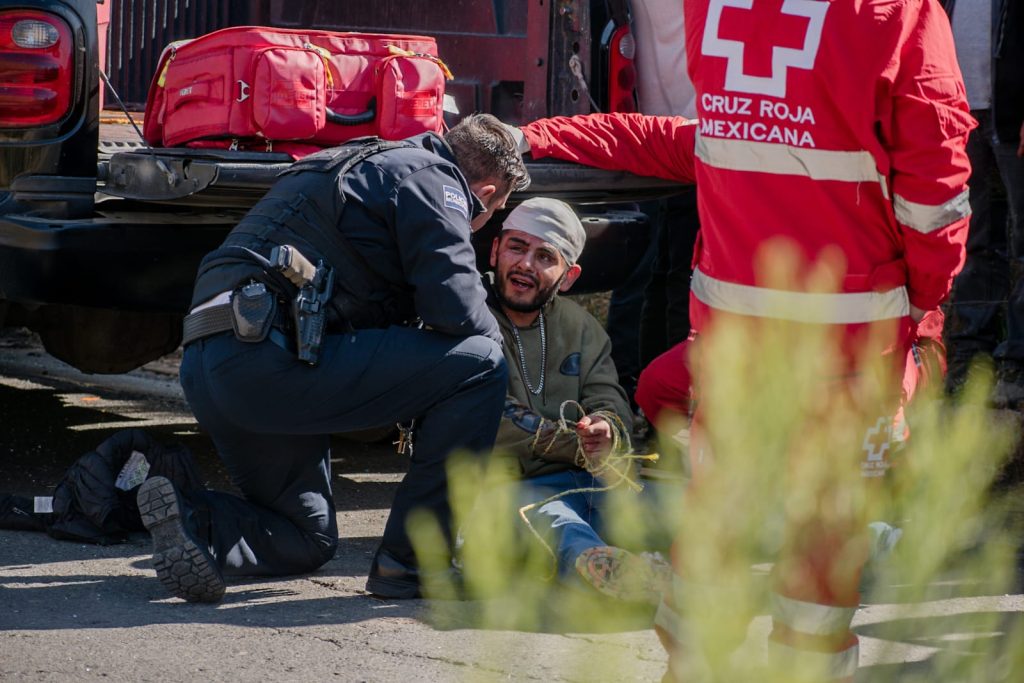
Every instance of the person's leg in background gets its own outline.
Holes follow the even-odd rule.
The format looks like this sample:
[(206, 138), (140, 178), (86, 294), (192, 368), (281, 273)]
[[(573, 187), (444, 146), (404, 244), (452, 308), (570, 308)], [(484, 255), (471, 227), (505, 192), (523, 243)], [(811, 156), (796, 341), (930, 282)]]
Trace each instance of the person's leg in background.
[[(641, 373), (636, 386), (636, 401), (653, 429), (647, 436), (652, 441), (660, 436), (659, 448), (664, 452), (659, 467), (687, 472), (683, 459), (684, 444), (679, 440), (689, 411), (688, 400), (690, 377), (685, 365), (686, 341), (690, 334), (689, 299), (694, 249), (700, 228), (695, 187), (665, 200), (659, 225), (657, 258), (647, 290), (641, 315), (640, 350)], [(674, 426), (664, 434), (661, 411), (668, 406), (679, 419), (672, 419)]]
[(1007, 296), (1009, 276), (1005, 225), (993, 222), (993, 177), (997, 163), (992, 143), (993, 129), (989, 110), (972, 111), (980, 126), (969, 134), (967, 150), (972, 166), (970, 182), (970, 202), (972, 214), (966, 248), (967, 252), (964, 270), (955, 278), (949, 304), (945, 333), (948, 357), (947, 391), (954, 392), (963, 385), (971, 359), (980, 354), (992, 354), (1001, 338), (1001, 309)]
[(687, 188), (682, 192), (666, 199), (645, 203), (640, 208), (650, 217), (650, 246), (633, 274), (624, 285), (613, 291), (609, 307), (607, 330), (613, 345), (612, 356), (618, 370), (621, 384), (629, 396), (633, 396), (640, 372), (656, 357), (674, 345), (686, 339), (690, 332), (689, 311), (689, 290), (694, 246), (699, 228), (695, 188)]
[(666, 287), (670, 258), (669, 232), (666, 225), (667, 211), (667, 200), (662, 200), (657, 205), (657, 212), (653, 214), (652, 253), (650, 276), (643, 293), (642, 306), (639, 312), (639, 337), (638, 360), (640, 373), (657, 356), (663, 351), (667, 336), (666, 328), (668, 303)]
[[(671, 197), (664, 202), (662, 219), (659, 223), (657, 258), (647, 290), (641, 315), (640, 342), (641, 373), (636, 386), (636, 401), (652, 427), (647, 436), (652, 442), (660, 436), (659, 448), (664, 456), (658, 467), (683, 471), (680, 436), (685, 425), (673, 426), (668, 433), (662, 433), (661, 410), (665, 403), (675, 404), (679, 420), (672, 420), (677, 425), (687, 417), (688, 408), (684, 408), (690, 380), (684, 364), (677, 362), (676, 349), (683, 346), (690, 333), (689, 300), (693, 255), (699, 229), (695, 188), (687, 188), (682, 194)], [(684, 349), (679, 356), (685, 356)]]
[(649, 283), (645, 291), (640, 328), (640, 358), (641, 370), (665, 351), (686, 339), (690, 334), (689, 297), (694, 247), (699, 229), (695, 188), (688, 188), (682, 193), (663, 200), (657, 227), (657, 251)]
[(611, 292), (608, 308), (606, 329), (612, 344), (611, 356), (616, 368), (620, 385), (624, 388), (631, 401), (641, 369), (640, 335), (641, 313), (657, 250), (655, 240), (657, 231), (655, 226), (659, 215), (657, 202), (647, 202), (638, 207), (648, 216), (648, 247), (632, 273), (623, 284)]
[(1006, 305), (1006, 337), (994, 352), (997, 367), (998, 379), (994, 395), (995, 403), (1005, 405), (1018, 405), (1024, 401), (1024, 158), (1018, 157), (1016, 145), (994, 141), (993, 148), (995, 162), (1005, 193), (1007, 240), (1009, 247), (1009, 295)]
[(607, 330), (613, 345), (612, 356), (619, 374), (620, 382), (632, 402), (640, 374), (648, 364), (671, 347), (685, 340), (690, 333), (689, 306), (690, 281), (694, 247), (699, 229), (695, 188), (688, 188), (680, 194), (640, 206), (651, 219), (650, 247), (631, 277), (623, 286), (613, 291), (609, 306)]

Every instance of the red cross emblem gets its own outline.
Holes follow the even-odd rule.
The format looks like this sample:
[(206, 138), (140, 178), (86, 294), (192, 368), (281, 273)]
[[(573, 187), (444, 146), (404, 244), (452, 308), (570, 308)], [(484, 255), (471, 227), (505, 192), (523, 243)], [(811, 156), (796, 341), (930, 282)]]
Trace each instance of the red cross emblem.
[(883, 417), (878, 418), (874, 426), (866, 430), (862, 446), (867, 455), (866, 460), (870, 462), (882, 461), (891, 444), (891, 429), (892, 427), (891, 418)]
[(725, 90), (782, 97), (786, 96), (786, 79), (789, 68), (812, 69), (819, 46), (824, 20), (829, 3), (819, 0), (710, 0), (701, 49), (703, 55), (727, 59)]

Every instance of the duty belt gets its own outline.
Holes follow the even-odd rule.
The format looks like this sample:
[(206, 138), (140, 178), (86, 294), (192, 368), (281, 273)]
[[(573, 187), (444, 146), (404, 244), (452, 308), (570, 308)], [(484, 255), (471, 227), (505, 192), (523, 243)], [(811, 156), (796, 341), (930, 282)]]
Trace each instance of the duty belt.
[[(183, 321), (183, 346), (195, 340), (229, 331), (234, 332), (233, 317), (231, 303), (205, 307), (187, 315)], [(295, 352), (295, 342), (284, 330), (287, 326), (287, 319), (279, 308), (266, 338), (280, 347), (293, 353)]]

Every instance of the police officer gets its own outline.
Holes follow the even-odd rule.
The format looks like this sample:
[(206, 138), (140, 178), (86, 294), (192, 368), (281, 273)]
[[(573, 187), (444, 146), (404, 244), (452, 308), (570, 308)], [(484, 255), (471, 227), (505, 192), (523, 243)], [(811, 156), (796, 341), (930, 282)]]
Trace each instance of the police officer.
[(313, 571), (333, 557), (339, 538), (330, 482), (329, 434), (416, 420), (409, 471), (399, 487), (367, 583), (368, 591), (392, 599), (419, 595), (418, 565), (405, 527), (411, 510), (427, 510), (448, 530), (449, 516), (444, 460), (453, 450), (486, 451), (493, 444), (508, 382), (498, 326), (488, 307), (469, 238), (512, 193), (530, 182), (515, 142), (493, 116), (474, 114), (453, 128), (444, 138), (430, 132), (399, 142), (359, 140), (306, 157), (293, 165), (199, 268), (190, 316), (186, 317), (181, 386), (200, 425), (210, 434), (241, 498), (213, 490), (185, 498), (167, 479), (151, 478), (139, 492), (140, 511), (153, 539), (156, 574), (172, 594), (190, 601), (215, 602), (225, 593), (224, 576), (283, 575)]

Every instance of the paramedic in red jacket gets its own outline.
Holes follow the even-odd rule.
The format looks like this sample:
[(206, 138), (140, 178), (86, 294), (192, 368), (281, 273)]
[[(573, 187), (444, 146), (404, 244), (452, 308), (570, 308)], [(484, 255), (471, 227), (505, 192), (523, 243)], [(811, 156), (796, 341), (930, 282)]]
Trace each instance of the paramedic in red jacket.
[[(540, 120), (522, 129), (534, 157), (555, 156), (595, 166), (697, 183), (702, 232), (697, 245), (691, 295), (691, 322), (698, 335), (714, 316), (765, 318), (834, 326), (848, 345), (870, 326), (887, 324), (894, 332), (889, 345), (902, 359), (917, 321), (942, 302), (963, 262), (969, 207), (966, 183), (970, 170), (964, 143), (972, 127), (948, 21), (935, 0), (825, 2), (812, 0), (684, 0), (688, 70), (698, 96), (698, 123), (677, 118), (616, 114)], [(847, 586), (792, 579), (794, 572), (830, 572), (828, 543), (806, 544), (817, 556), (781, 558), (777, 565), (771, 641), (784, 655), (819, 661), (833, 680), (850, 680), (857, 666), (857, 639), (848, 629), (857, 605), (856, 572), (844, 571)], [(827, 254), (841, 252), (846, 272), (835, 294), (810, 293), (797, 284), (790, 289), (768, 289), (758, 277), (755, 259), (769, 242), (781, 238), (798, 247), (807, 269), (793, 274), (798, 283)], [(659, 634), (669, 643), (674, 675), (678, 675), (680, 624), (685, 623), (668, 598), (658, 616)], [(886, 463), (871, 463), (875, 475), (884, 473)]]

